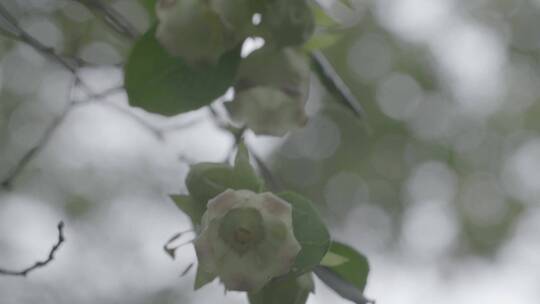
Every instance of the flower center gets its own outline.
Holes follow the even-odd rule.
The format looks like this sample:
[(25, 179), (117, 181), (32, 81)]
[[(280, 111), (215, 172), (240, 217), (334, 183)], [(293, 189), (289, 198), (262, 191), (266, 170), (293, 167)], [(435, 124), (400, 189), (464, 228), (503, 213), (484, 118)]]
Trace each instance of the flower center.
[(255, 246), (265, 239), (265, 230), (262, 217), (259, 211), (254, 208), (237, 208), (228, 212), (223, 219), (219, 229), (219, 236), (230, 248), (240, 255), (244, 254), (255, 247)]
[(252, 241), (254, 236), (251, 231), (243, 227), (238, 227), (235, 231), (234, 235), (235, 241), (241, 244), (246, 244)]

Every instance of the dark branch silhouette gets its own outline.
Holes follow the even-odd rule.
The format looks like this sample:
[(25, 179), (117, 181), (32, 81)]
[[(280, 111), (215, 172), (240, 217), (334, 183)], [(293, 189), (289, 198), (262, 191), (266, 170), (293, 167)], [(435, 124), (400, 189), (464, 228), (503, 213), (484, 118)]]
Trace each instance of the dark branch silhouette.
[[(82, 62), (75, 58), (69, 58), (60, 54), (53, 48), (44, 45), (20, 27), (17, 20), (1, 2), (0, 4), (0, 33), (8, 38), (17, 40), (28, 45), (44, 56), (52, 61), (57, 63), (73, 74), (74, 79), (74, 83), (73, 87), (80, 87), (86, 93), (86, 99), (77, 101), (70, 98), (70, 100), (60, 114), (45, 131), (43, 136), (34, 147), (28, 150), (0, 182), (0, 186), (5, 189), (11, 189), (15, 180), (26, 167), (48, 143), (54, 133), (73, 109), (77, 106), (91, 102), (96, 100), (100, 100), (124, 88), (122, 87), (117, 87), (98, 93), (93, 92), (78, 75), (78, 70), (81, 66)], [(120, 14), (110, 6), (99, 1), (93, 1), (74, 0), (91, 7), (106, 14), (107, 18), (114, 24), (121, 25), (114, 28), (116, 30), (131, 38), (135, 38), (139, 35)], [(115, 104), (102, 102), (101, 105), (106, 106), (119, 113), (128, 116), (147, 130), (159, 140), (164, 141), (164, 133), (176, 130), (178, 129), (169, 129), (165, 130), (157, 127), (148, 122), (128, 109)]]
[(19, 276), (26, 277), (30, 273), (38, 269), (46, 266), (54, 260), (57, 252), (65, 241), (64, 230), (63, 232), (64, 227), (64, 223), (62, 221), (57, 224), (58, 235), (58, 239), (56, 243), (52, 247), (46, 259), (39, 261), (35, 262), (33, 265), (26, 268), (18, 271), (0, 268), (0, 275), (13, 276)]
[[(107, 3), (99, 0), (71, 0), (81, 4), (85, 6), (94, 12), (96, 16), (100, 17), (115, 30), (119, 33), (131, 39), (135, 39), (140, 35), (136, 28), (123, 16), (113, 7)], [(101, 13), (102, 17), (98, 14), (95, 13)]]

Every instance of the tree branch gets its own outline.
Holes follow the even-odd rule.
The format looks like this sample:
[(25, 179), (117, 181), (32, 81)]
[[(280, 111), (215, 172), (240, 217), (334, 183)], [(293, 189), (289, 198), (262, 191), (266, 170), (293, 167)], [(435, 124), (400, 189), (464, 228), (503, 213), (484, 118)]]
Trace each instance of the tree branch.
[[(114, 30), (130, 39), (134, 39), (140, 36), (140, 34), (132, 24), (125, 18), (115, 9), (110, 5), (100, 0), (71, 0), (81, 4), (92, 10), (90, 11), (99, 12), (103, 14), (105, 22), (107, 22)], [(95, 15), (99, 16), (98, 14)]]
[[(263, 177), (269, 184), (270, 189), (274, 192), (279, 192), (283, 190), (284, 186), (280, 179), (275, 175), (272, 172), (261, 157), (257, 155), (253, 149), (244, 141), (246, 148), (255, 161), (260, 172)], [(208, 108), (212, 118), (216, 124), (218, 128), (220, 128), (231, 133), (235, 140), (235, 141), (226, 159), (227, 160), (231, 158), (234, 151), (238, 146), (243, 138), (246, 129), (245, 127), (239, 128), (232, 126), (221, 117), (216, 109), (210, 106)]]
[(6, 189), (11, 189), (14, 181), (24, 169), (35, 157), (46, 145), (56, 130), (66, 117), (73, 108), (74, 102), (70, 102), (68, 106), (66, 106), (62, 112), (52, 123), (45, 131), (43, 135), (35, 146), (26, 152), (13, 168), (9, 172), (6, 178), (2, 181), (1, 186)]
[(39, 261), (35, 262), (33, 265), (26, 268), (22, 270), (18, 271), (11, 270), (0, 268), (0, 275), (13, 276), (20, 276), (25, 277), (33, 271), (44, 267), (53, 261), (57, 252), (65, 241), (65, 238), (63, 230), (64, 224), (62, 221), (57, 224), (58, 235), (58, 239), (56, 243), (52, 247), (46, 259)]
[[(80, 63), (76, 60), (71, 60), (57, 53), (55, 49), (44, 45), (21, 28), (18, 23), (16, 18), (12, 15), (2, 3), (0, 3), (0, 17), (12, 30), (8, 31), (4, 29), (0, 32), (9, 38), (15, 39), (28, 45), (47, 58), (59, 64), (74, 75), (74, 84), (72, 88), (80, 85), (87, 95), (87, 98), (81, 101), (76, 101), (71, 99), (71, 88), (69, 101), (61, 113), (46, 129), (43, 136), (34, 147), (27, 151), (12, 169), (8, 173), (6, 178), (0, 182), (0, 186), (10, 190), (15, 179), (47, 144), (54, 133), (62, 123), (75, 106), (97, 99), (101, 99), (119, 90), (121, 88), (113, 88), (100, 93), (94, 93), (82, 80), (78, 74), (78, 70)], [(159, 140), (163, 140), (163, 132), (158, 128), (126, 109), (116, 105), (108, 103), (102, 103), (117, 112), (130, 117), (137, 122), (151, 133)], [(107, 5), (100, 2), (85, 0), (83, 1), (93, 5), (98, 5), (112, 16), (119, 17), (118, 13), (113, 9)], [(124, 19), (120, 18), (115, 22), (124, 23), (128, 21), (117, 21)]]
[(271, 169), (267, 166), (263, 159), (246, 143), (245, 144), (248, 151), (252, 156), (256, 163), (263, 178), (267, 181), (272, 192), (280, 192), (284, 190), (284, 186), (282, 182), (276, 175), (272, 173)]

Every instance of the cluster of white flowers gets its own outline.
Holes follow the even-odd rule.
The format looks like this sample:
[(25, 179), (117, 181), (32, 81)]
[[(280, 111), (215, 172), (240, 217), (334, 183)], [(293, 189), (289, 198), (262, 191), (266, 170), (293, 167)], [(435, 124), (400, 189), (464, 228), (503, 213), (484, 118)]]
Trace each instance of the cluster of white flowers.
[(304, 109), (309, 89), (309, 67), (304, 54), (294, 48), (274, 49), (267, 49), (263, 48), (254, 52), (241, 63), (236, 90), (235, 101), (226, 104), (227, 108), (233, 119), (246, 125), (257, 134), (284, 136), (289, 130), (306, 125), (307, 120)]
[(249, 30), (252, 26), (250, 13), (247, 4), (248, 0), (211, 0), (207, 1), (195, 0), (159, 0), (156, 6), (156, 11), (159, 22), (156, 32), (156, 37), (161, 44), (171, 55), (180, 56), (190, 65), (211, 64), (216, 63), (223, 53), (235, 47), (248, 36)]
[[(241, 62), (235, 87), (235, 99), (226, 106), (232, 118), (236, 122), (246, 126), (257, 134), (265, 135), (282, 136), (290, 130), (305, 125), (307, 119), (304, 110), (309, 82), (309, 68), (307, 60), (299, 47), (309, 39), (314, 29), (314, 17), (306, 0), (160, 0), (156, 8), (159, 22), (156, 32), (157, 41), (172, 55), (182, 57), (190, 66), (216, 64), (224, 53), (238, 47), (247, 37), (256, 36), (264, 38), (265, 46), (260, 50), (256, 51)], [(260, 22), (253, 22), (256, 15), (261, 18)]]

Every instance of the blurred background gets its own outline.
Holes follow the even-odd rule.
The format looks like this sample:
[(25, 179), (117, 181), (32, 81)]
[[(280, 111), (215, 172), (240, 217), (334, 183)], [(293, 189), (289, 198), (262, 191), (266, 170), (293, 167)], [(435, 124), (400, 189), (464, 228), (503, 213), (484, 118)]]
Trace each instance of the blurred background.
[[(496, 303), (538, 304), (540, 292), (540, 0), (353, 0), (354, 11), (330, 0), (320, 1), (345, 29), (343, 37), (324, 52), (364, 107), (366, 115), (359, 119), (330, 96), (314, 77), (307, 109), (310, 119), (306, 127), (280, 139), (247, 134), (247, 141), (287, 187), (312, 198), (330, 226), (335, 239), (349, 243), (369, 257), (372, 269), (365, 295), (382, 304), (445, 303), (459, 304)], [(0, 191), (0, 268), (21, 269), (46, 256), (57, 236), (56, 223), (64, 219), (66, 240), (53, 263), (25, 278), (0, 276), (1, 304), (52, 303), (247, 303), (242, 293), (224, 292), (217, 282), (193, 293), (194, 271), (181, 278), (180, 273), (196, 259), (191, 245), (178, 250), (175, 262), (161, 248), (173, 233), (191, 228), (188, 220), (167, 197), (169, 193), (185, 193), (184, 181), (190, 162), (225, 160), (235, 140), (215, 124), (206, 108), (170, 119), (128, 107), (125, 92), (119, 91), (72, 108), (13, 184), (13, 189)], [(68, 103), (82, 93), (72, 87), (72, 74), (23, 43), (0, 35), (0, 178), (5, 179), (25, 153), (37, 145)], [(54, 47), (62, 56), (82, 58), (85, 66), (78, 73), (96, 93), (122, 86), (122, 66), (132, 44), (75, 0), (2, 0), (22, 28), (47, 46)], [(107, 1), (142, 32), (153, 22), (145, 0)], [(310, 304), (347, 303), (318, 282), (317, 293), (308, 300)], [(163, 131), (163, 139), (149, 132), (148, 124)]]

